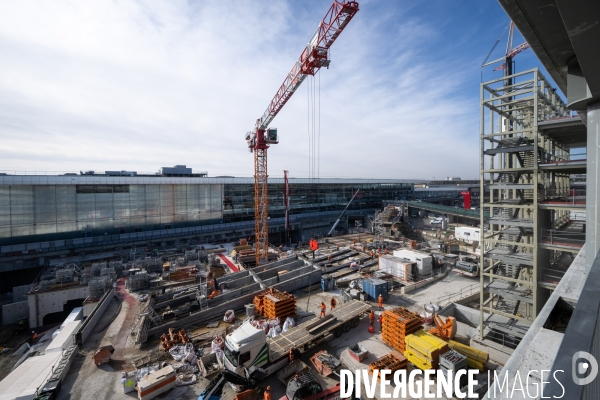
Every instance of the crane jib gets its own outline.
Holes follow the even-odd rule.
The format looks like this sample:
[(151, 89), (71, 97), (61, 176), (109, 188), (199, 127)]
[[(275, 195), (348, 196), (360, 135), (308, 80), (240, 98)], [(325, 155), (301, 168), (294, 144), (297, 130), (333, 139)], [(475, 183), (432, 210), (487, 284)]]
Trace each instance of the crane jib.
[[(288, 74), (257, 125), (258, 129), (263, 130), (267, 128), (274, 118), (308, 75), (315, 75), (321, 67), (328, 64), (328, 50), (343, 30), (354, 16), (359, 10), (359, 5), (356, 1), (343, 2), (335, 1), (332, 5), (305, 49)], [(323, 61), (315, 63), (315, 59)], [(322, 53), (325, 52), (316, 57), (317, 53)]]

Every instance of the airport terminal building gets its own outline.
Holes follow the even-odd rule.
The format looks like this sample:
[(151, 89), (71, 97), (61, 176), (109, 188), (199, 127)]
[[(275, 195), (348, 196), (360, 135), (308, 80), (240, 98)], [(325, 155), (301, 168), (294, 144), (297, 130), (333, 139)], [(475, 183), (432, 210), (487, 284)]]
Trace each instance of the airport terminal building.
[[(166, 242), (181, 239), (192, 239), (208, 243), (254, 236), (254, 178), (207, 177), (206, 173), (194, 174), (190, 173), (145, 175), (125, 171), (117, 172), (52, 175), (0, 175), (0, 272), (30, 267), (24, 256), (35, 257), (34, 265), (41, 266), (49, 261), (40, 257), (70, 254), (82, 248), (86, 251), (133, 247), (161, 246)], [(350, 206), (339, 229), (354, 227), (356, 219), (363, 219), (381, 207), (383, 200), (413, 198), (414, 182), (400, 179), (305, 179), (289, 178), (291, 241), (304, 241), (313, 236), (326, 234), (356, 191), (361, 191)], [(270, 241), (280, 243), (285, 241), (285, 208), (283, 200), (284, 178), (271, 178), (269, 184)]]

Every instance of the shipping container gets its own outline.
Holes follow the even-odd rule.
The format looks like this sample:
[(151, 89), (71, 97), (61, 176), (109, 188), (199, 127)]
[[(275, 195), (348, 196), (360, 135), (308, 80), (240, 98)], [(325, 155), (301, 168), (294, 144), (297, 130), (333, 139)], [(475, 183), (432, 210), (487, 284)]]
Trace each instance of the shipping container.
[(381, 279), (375, 278), (363, 279), (363, 287), (362, 285), (363, 291), (368, 295), (368, 299), (376, 301), (381, 293), (384, 300), (388, 299), (388, 282)]
[(463, 241), (470, 244), (474, 241), (481, 241), (481, 232), (480, 228), (472, 227), (455, 227), (455, 238)]

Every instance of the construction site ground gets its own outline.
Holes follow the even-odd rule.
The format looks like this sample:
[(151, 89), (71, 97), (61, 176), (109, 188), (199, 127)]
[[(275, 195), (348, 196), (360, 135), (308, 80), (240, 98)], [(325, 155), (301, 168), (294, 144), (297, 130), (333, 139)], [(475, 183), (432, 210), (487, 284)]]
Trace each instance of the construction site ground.
[[(136, 314), (140, 312), (136, 295), (127, 292), (119, 283), (117, 289), (118, 301), (111, 302), (97, 326), (101, 327), (109, 323), (108, 328), (101, 332), (91, 334), (84, 345), (79, 348), (79, 352), (64, 382), (58, 400), (66, 400), (83, 398), (96, 399), (125, 399), (137, 397), (136, 392), (124, 394), (121, 382), (121, 372), (134, 370), (134, 360), (145, 358), (158, 359), (162, 361), (173, 362), (170, 356), (159, 349), (158, 337), (153, 337), (145, 344), (136, 346), (131, 335), (131, 329)], [(398, 289), (389, 293), (389, 298), (384, 305), (386, 309), (403, 306), (417, 312), (423, 311), (423, 305), (431, 303), (437, 304), (440, 298), (446, 298), (478, 282), (477, 278), (469, 278), (451, 271), (445, 277), (403, 296)], [(312, 367), (309, 359), (315, 352), (325, 349), (331, 354), (339, 358), (343, 350), (357, 342), (375, 343), (384, 350), (388, 347), (381, 342), (380, 323), (376, 323), (376, 334), (368, 333), (368, 319), (363, 318), (358, 327), (336, 339), (327, 342), (316, 347), (301, 355), (300, 359)], [(331, 297), (335, 295), (338, 301), (342, 301), (340, 291), (324, 292), (313, 287), (310, 295), (306, 289), (295, 292), (298, 317), (300, 323), (319, 314), (318, 308), (322, 300), (329, 307)], [(201, 378), (195, 385), (177, 387), (158, 397), (173, 399), (196, 399), (209, 381)], [(109, 363), (98, 367), (93, 363), (92, 355), (98, 348), (111, 343), (115, 349), (112, 359)], [(218, 334), (223, 333), (229, 324), (220, 321), (219, 326), (215, 328), (198, 327), (188, 331), (192, 337), (200, 337), (209, 339)], [(272, 387), (272, 398), (277, 399), (285, 395), (285, 387), (273, 375), (259, 384)], [(312, 369), (325, 388), (334, 385), (338, 380), (322, 377)], [(236, 395), (227, 384), (222, 397), (225, 400), (231, 399)], [(116, 318), (119, 301), (123, 303)], [(378, 314), (377, 305), (373, 302), (373, 309)], [(246, 315), (238, 314), (238, 319), (244, 319)]]

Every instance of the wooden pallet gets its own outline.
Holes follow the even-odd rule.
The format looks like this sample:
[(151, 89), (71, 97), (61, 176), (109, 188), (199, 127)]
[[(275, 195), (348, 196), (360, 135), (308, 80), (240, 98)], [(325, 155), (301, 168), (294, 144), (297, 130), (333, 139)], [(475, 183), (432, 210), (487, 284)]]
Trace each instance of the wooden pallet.
[[(392, 351), (392, 352), (388, 354), (381, 357), (374, 362), (369, 365), (369, 375), (374, 376), (375, 370), (387, 370), (391, 371), (391, 374), (398, 370), (407, 368), (408, 360), (400, 353), (396, 351)], [(377, 381), (381, 383), (381, 379), (378, 371), (377, 376)]]

